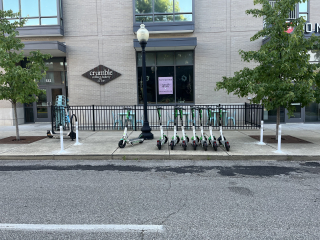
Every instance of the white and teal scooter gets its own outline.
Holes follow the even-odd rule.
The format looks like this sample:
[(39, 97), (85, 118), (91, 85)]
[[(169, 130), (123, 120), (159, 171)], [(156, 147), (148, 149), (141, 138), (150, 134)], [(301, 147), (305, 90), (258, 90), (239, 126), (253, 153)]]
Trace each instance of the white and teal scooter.
[(189, 137), (185, 135), (185, 133), (183, 121), (183, 111), (184, 109), (180, 107), (179, 109), (181, 125), (182, 136), (181, 139), (181, 146), (182, 146), (184, 150), (186, 150), (189, 142)]
[(193, 145), (194, 150), (196, 150), (197, 146), (200, 145), (200, 140), (198, 136), (196, 135), (195, 124), (195, 115), (197, 108), (195, 107), (191, 107), (192, 122), (193, 126), (192, 125), (193, 131), (193, 135), (191, 139), (192, 147)]
[(224, 107), (223, 109), (219, 103), (218, 110), (219, 108), (219, 121), (220, 137), (216, 140), (218, 140), (219, 144), (223, 146), (228, 152), (230, 148), (230, 144), (229, 143), (224, 136), (222, 130), (222, 112), (224, 109)]
[(216, 152), (217, 151), (217, 147), (218, 147), (216, 140), (216, 138), (213, 134), (213, 127), (212, 120), (213, 122), (212, 112), (212, 108), (208, 107), (207, 109), (208, 113), (208, 117), (209, 131), (210, 135), (208, 139), (209, 143), (213, 148)]
[(161, 139), (157, 140), (157, 146), (159, 150), (161, 150), (161, 146), (165, 144), (166, 142), (167, 144), (168, 138), (164, 133), (163, 130), (162, 122), (161, 109), (164, 109), (161, 107), (157, 107), (158, 116), (159, 120), (160, 130), (160, 138)]
[(138, 138), (133, 139), (129, 139), (127, 133), (128, 123), (130, 116), (131, 108), (125, 108), (123, 109), (127, 111), (125, 122), (125, 126), (123, 136), (119, 142), (118, 145), (120, 148), (124, 148), (125, 147), (127, 143), (132, 145), (139, 143), (143, 143), (144, 141), (143, 135), (141, 133)]
[(180, 142), (180, 139), (178, 135), (177, 134), (177, 130), (178, 114), (178, 109), (180, 108), (176, 107), (174, 109), (174, 129), (173, 136), (170, 143), (171, 150), (173, 150), (176, 145)]
[(206, 134), (205, 136), (203, 126), (202, 119), (203, 109), (205, 108), (198, 108), (199, 114), (199, 119), (200, 125), (201, 135), (199, 141), (200, 139), (200, 144), (203, 148), (206, 152), (207, 150), (207, 146), (208, 146)]

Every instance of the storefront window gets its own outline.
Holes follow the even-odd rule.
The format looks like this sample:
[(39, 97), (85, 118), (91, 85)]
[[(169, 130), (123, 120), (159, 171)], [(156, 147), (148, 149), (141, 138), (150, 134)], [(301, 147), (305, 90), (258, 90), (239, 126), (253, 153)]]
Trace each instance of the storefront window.
[[(194, 103), (194, 68), (193, 64), (194, 60), (194, 51), (165, 51), (163, 52), (146, 52), (146, 69), (147, 91), (147, 102), (153, 104), (164, 104), (187, 103)], [(141, 105), (143, 102), (143, 90), (142, 67), (142, 56), (140, 51), (137, 55), (138, 90), (138, 101)]]
[[(155, 67), (146, 67), (146, 73), (147, 91), (147, 99), (148, 103), (156, 103), (156, 95), (154, 94), (156, 90), (155, 81)], [(143, 103), (143, 86), (142, 71), (142, 67), (138, 67), (138, 84), (139, 90), (138, 88), (139, 96), (139, 103)]]
[(3, 9), (6, 10), (10, 10), (10, 9), (15, 13), (19, 12), (19, 0), (3, 0)]
[(163, 22), (186, 21), (193, 21), (192, 12), (193, 11), (192, 4), (192, 0), (174, 0), (170, 1), (164, 0), (147, 0), (143, 1), (139, 0), (135, 0), (135, 20), (140, 23), (143, 19), (144, 22)]
[(177, 67), (176, 68), (176, 89), (177, 102), (180, 103), (193, 103), (193, 66), (179, 66)]
[[(163, 67), (157, 67), (157, 85), (158, 89), (157, 94), (157, 100), (158, 104), (164, 104), (175, 103), (174, 90), (175, 92), (174, 83), (174, 67), (172, 66), (167, 66)], [(167, 78), (170, 80), (169, 81), (165, 83), (169, 85), (168, 87), (172, 88), (172, 92), (171, 92), (168, 94), (165, 93), (162, 88), (163, 81), (164, 79), (162, 78)]]
[(21, 0), (21, 17), (25, 18), (26, 17), (38, 17), (39, 15), (39, 4), (38, 0)]
[(67, 70), (66, 63), (64, 58), (52, 58), (48, 60), (45, 60), (45, 65), (48, 69), (47, 68), (46, 76), (41, 79), (40, 80), (39, 85), (66, 85), (66, 76)]
[(320, 105), (316, 103), (313, 103), (305, 107), (305, 122), (319, 122), (320, 120)]
[[(19, 18), (26, 18), (28, 19), (25, 26), (46, 25), (58, 25), (58, 8), (57, 1), (61, 4), (61, 0), (7, 0), (3, 0), (3, 10), (8, 11), (6, 10), (11, 10), (15, 13), (21, 12)], [(62, 23), (62, 13), (60, 9), (60, 19)]]
[(309, 14), (308, 5), (308, 1), (304, 2), (299, 3), (299, 17), (303, 17), (307, 22), (308, 20), (308, 12)]
[(53, 16), (57, 16), (57, 6), (56, 1), (48, 0), (40, 0), (40, 4), (41, 8), (40, 7), (41, 16), (47, 16), (45, 17)]
[[(268, 111), (265, 108), (264, 113), (264, 122), (267, 123), (276, 123), (277, 119), (277, 109), (272, 110)], [(283, 123), (285, 122), (285, 108), (281, 107), (280, 110), (280, 122)]]
[(160, 66), (169, 66), (174, 64), (174, 53), (172, 52), (158, 52), (157, 55), (157, 65)]

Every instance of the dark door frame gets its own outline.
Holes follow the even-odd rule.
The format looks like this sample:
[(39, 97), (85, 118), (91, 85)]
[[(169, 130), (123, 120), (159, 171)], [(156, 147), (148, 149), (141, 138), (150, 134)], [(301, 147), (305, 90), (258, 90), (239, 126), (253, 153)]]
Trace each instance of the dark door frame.
[(51, 122), (51, 106), (55, 104), (55, 99), (52, 99), (52, 89), (62, 89), (62, 95), (66, 96), (66, 89), (65, 85), (39, 85), (39, 88), (45, 90), (46, 90), (47, 100), (47, 105), (42, 107), (46, 107), (48, 112), (48, 117), (46, 118), (38, 118), (37, 115), (37, 102), (35, 102), (33, 103), (34, 121), (37, 122)]
[(285, 109), (285, 123), (304, 123), (305, 121), (305, 107), (301, 108), (301, 117), (299, 118), (288, 117), (288, 111), (289, 110)]

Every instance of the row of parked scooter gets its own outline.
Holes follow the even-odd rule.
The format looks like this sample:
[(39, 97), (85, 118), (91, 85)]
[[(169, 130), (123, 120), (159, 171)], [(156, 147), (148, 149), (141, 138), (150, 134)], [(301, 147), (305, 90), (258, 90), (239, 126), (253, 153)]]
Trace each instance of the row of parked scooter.
[[(217, 140), (213, 133), (213, 111), (216, 108), (208, 107), (207, 108), (201, 107), (191, 107), (192, 125), (193, 131), (193, 135), (191, 138), (191, 144), (194, 150), (196, 150), (198, 146), (202, 146), (202, 147), (206, 152), (209, 144), (216, 152), (218, 148), (218, 144), (224, 147), (228, 152), (230, 148), (230, 143), (226, 139), (223, 134), (221, 120), (222, 122), (222, 112), (224, 109), (219, 104), (218, 109), (219, 111), (218, 118), (220, 133), (220, 135)], [(179, 106), (174, 108), (174, 129), (173, 136), (169, 144), (172, 151), (176, 145), (180, 144), (185, 151), (188, 146), (190, 141), (189, 137), (185, 133), (183, 121), (183, 112), (185, 109)], [(160, 138), (157, 142), (157, 146), (160, 151), (162, 146), (168, 142), (168, 138), (163, 131), (161, 110), (164, 108), (159, 107), (157, 108), (160, 127)], [(208, 115), (209, 135), (204, 132), (202, 120), (204, 110), (207, 111)], [(197, 137), (196, 130), (195, 121), (196, 111), (198, 111), (200, 126), (201, 135)], [(182, 133), (181, 138), (177, 135), (178, 115), (180, 116), (181, 128)]]
[[(224, 109), (220, 105), (217, 107), (219, 111), (218, 119), (220, 131), (220, 135), (217, 140), (213, 133), (213, 110), (217, 109), (210, 107), (205, 108), (203, 107), (191, 107), (193, 128), (193, 135), (191, 138), (191, 144), (194, 150), (196, 150), (198, 146), (202, 146), (205, 151), (207, 151), (208, 146), (211, 145), (216, 152), (218, 148), (218, 144), (224, 147), (228, 152), (231, 146), (224, 136), (222, 130), (222, 112)], [(186, 136), (183, 121), (183, 112), (185, 109), (177, 105), (174, 109), (174, 129), (173, 136), (169, 144), (171, 149), (174, 150), (174, 147), (180, 143), (180, 144), (185, 151), (189, 144), (190, 140), (188, 136)], [(143, 143), (144, 139), (142, 134), (137, 138), (129, 139), (127, 133), (128, 122), (130, 117), (131, 108), (124, 108), (127, 112), (124, 131), (123, 136), (120, 140), (118, 144), (119, 148), (124, 148), (128, 142), (131, 145), (138, 143)], [(163, 108), (159, 106), (157, 109), (160, 127), (160, 138), (157, 142), (157, 146), (160, 151), (161, 147), (168, 142), (168, 137), (164, 133), (162, 123), (162, 116), (161, 112)], [(204, 110), (208, 112), (209, 135), (204, 132), (202, 120)], [(199, 120), (200, 124), (201, 135), (199, 138), (196, 134), (195, 118), (196, 111), (198, 111)], [(180, 116), (182, 134), (181, 138), (177, 135), (178, 116)]]

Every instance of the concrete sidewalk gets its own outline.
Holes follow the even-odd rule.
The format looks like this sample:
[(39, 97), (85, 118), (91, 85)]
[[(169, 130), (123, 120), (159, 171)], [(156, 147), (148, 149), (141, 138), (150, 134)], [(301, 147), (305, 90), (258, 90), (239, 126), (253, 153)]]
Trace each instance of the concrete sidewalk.
[[(124, 148), (120, 149), (117, 144), (122, 135), (123, 131), (79, 131), (79, 141), (82, 145), (75, 145), (75, 142), (68, 138), (64, 140), (64, 152), (61, 152), (60, 139), (51, 139), (47, 138), (30, 144), (0, 144), (0, 160), (107, 160), (111, 159), (134, 160), (152, 159), (167, 160), (276, 160), (301, 160), (308, 161), (320, 159), (320, 124), (284, 124), (282, 127), (282, 135), (290, 135), (311, 142), (311, 143), (296, 144), (290, 144), (286, 143), (281, 145), (281, 153), (277, 153), (277, 144), (273, 144), (259, 145), (257, 140), (253, 139), (248, 135), (260, 135), (260, 130), (225, 130), (224, 134), (230, 143), (231, 147), (228, 152), (220, 146), (216, 152), (209, 146), (206, 152), (202, 147), (198, 147), (196, 151), (190, 145), (185, 152), (179, 144), (172, 151), (167, 144), (159, 151), (156, 145), (156, 141), (160, 136), (159, 131), (153, 130), (154, 140), (147, 140), (142, 144), (132, 146), (128, 145)], [(46, 131), (52, 127), (49, 123), (37, 123), (35, 124), (29, 124), (19, 125), (20, 132), (20, 136), (46, 136)], [(0, 139), (15, 135), (15, 126), (0, 126)], [(264, 135), (271, 135), (275, 134), (275, 124), (264, 124)], [(131, 138), (139, 137), (140, 131), (129, 132)], [(191, 139), (192, 131), (187, 131), (187, 134)], [(172, 137), (172, 131), (168, 131), (167, 136)], [(215, 136), (219, 135), (219, 131), (214, 131)]]

